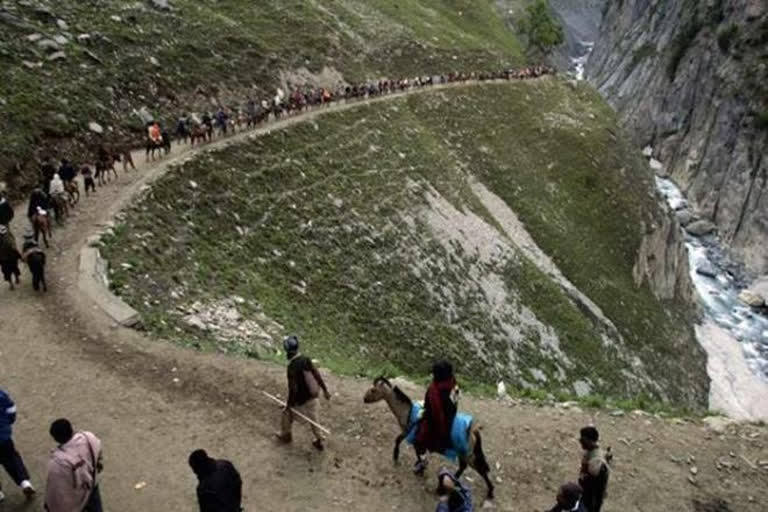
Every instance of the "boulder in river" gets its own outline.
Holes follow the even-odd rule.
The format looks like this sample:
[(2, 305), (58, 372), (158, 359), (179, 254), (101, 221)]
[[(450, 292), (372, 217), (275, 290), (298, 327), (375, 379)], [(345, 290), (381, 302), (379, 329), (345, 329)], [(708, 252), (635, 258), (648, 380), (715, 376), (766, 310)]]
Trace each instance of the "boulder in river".
[(679, 222), (681, 226), (685, 227), (694, 221), (694, 215), (687, 209), (681, 209), (675, 213), (676, 218), (678, 222)]
[(718, 272), (716, 268), (712, 263), (706, 260), (696, 266), (696, 273), (707, 277), (714, 278), (716, 277)]
[(765, 299), (759, 294), (751, 290), (745, 289), (740, 292), (738, 297), (740, 301), (752, 307), (758, 308), (765, 306)]
[(704, 236), (710, 234), (715, 231), (716, 227), (712, 222), (708, 220), (702, 219), (691, 223), (685, 228), (688, 233), (692, 235), (697, 237)]

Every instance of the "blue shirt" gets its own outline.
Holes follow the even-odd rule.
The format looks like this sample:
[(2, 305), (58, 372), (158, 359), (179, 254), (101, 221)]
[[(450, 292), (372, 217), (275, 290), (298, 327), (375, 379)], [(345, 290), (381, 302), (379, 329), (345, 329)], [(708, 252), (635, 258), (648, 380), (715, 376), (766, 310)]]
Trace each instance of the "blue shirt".
[(10, 397), (4, 390), (0, 389), (0, 442), (5, 442), (10, 440), (12, 435), (12, 425), (16, 419), (16, 405)]

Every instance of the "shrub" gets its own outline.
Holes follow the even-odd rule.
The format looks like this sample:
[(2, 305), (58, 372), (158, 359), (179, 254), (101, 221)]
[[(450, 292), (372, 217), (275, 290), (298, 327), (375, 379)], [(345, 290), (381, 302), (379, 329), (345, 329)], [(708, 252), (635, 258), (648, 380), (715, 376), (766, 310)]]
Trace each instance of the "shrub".
[(725, 0), (716, 0), (709, 9), (708, 14), (709, 21), (710, 25), (715, 26), (720, 24), (725, 18)]
[(673, 80), (675, 76), (680, 63), (688, 50), (695, 40), (702, 26), (696, 15), (694, 18), (684, 26), (680, 33), (676, 36), (672, 44), (672, 52), (667, 70), (670, 80)]
[(637, 65), (645, 59), (655, 54), (656, 50), (654, 45), (650, 43), (646, 43), (633, 51), (632, 60), (630, 64), (630, 72), (635, 69)]
[(526, 8), (526, 17), (521, 20), (520, 27), (521, 31), (527, 36), (529, 45), (535, 47), (541, 51), (546, 52), (559, 45), (564, 42), (564, 35), (562, 27), (558, 21), (552, 15), (549, 4), (547, 0), (537, 0)]
[(717, 40), (719, 48), (722, 52), (727, 53), (738, 35), (739, 30), (737, 25), (731, 24), (729, 27), (721, 31), (718, 35)]
[(768, 110), (765, 110), (757, 114), (756, 120), (756, 124), (759, 129), (768, 130)]

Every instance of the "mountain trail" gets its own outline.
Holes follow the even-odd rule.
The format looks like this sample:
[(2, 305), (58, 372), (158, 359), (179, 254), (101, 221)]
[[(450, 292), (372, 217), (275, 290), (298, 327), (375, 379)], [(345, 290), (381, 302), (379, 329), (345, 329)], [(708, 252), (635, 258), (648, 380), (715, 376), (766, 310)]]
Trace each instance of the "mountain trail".
[[(465, 87), (469, 84), (450, 84), (307, 112), (192, 150), (187, 146), (175, 147), (169, 158), (145, 164), (139, 151), (133, 155), (139, 170), (120, 174), (119, 180), (82, 200), (65, 226), (55, 230), (48, 256), (48, 294), (33, 293), (29, 274), (23, 269), (22, 286), (15, 291), (0, 290), (0, 385), (12, 395), (19, 409), (14, 438), (40, 492), (44, 490), (45, 466), (52, 441), (46, 433), (51, 420), (65, 415), (79, 428), (93, 431), (104, 440), (105, 466), (102, 494), (107, 511), (193, 510), (196, 480), (186, 462), (191, 450), (205, 447), (212, 456), (231, 459), (243, 475), (245, 510), (295, 511), (382, 510), (421, 511), (434, 510), (434, 473), (447, 461), (432, 457), (427, 481), (411, 475), (412, 452), (407, 449), (398, 468), (389, 461), (397, 426), (384, 404), (364, 405), (361, 399), (370, 382), (327, 375), (334, 398), (321, 406), (321, 421), (333, 432), (326, 453), (314, 453), (306, 427), (296, 425), (294, 446), (274, 445), (271, 435), (278, 425), (280, 412), (260, 391), (285, 394), (284, 369), (279, 366), (212, 353), (200, 353), (148, 339), (139, 331), (119, 327), (77, 289), (78, 252), (87, 240), (175, 162), (267, 132), (310, 120), (322, 114), (448, 87)], [(572, 404), (550, 406), (464, 397), (460, 407), (474, 414), (484, 427), (484, 442), (497, 484), (497, 510), (542, 510), (552, 505), (557, 486), (577, 476), (580, 454), (576, 439), (579, 427), (594, 421), (616, 456), (605, 510), (694, 510), (694, 502), (711, 503), (724, 499), (734, 511), (760, 511), (768, 500), (768, 429), (764, 426), (665, 419), (645, 414), (583, 410)], [(30, 510), (4, 473), (0, 476), (7, 499), (1, 510)], [(484, 494), (479, 476), (469, 472), (477, 502)], [(16, 235), (24, 223), (24, 205), (17, 206)], [(41, 497), (32, 509), (41, 509)]]

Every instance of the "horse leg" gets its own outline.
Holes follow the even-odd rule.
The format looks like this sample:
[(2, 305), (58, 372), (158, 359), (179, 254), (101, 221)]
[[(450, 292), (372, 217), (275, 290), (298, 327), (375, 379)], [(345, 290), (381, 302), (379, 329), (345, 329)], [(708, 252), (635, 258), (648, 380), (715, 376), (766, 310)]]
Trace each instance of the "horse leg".
[(477, 431), (473, 437), (475, 442), (472, 448), (473, 457), (473, 461), (472, 467), (481, 475), (485, 482), (487, 487), (487, 500), (494, 500), (494, 486), (489, 476), (490, 470), (490, 466), (485, 456), (482, 446), (482, 439), (479, 431)]
[(459, 479), (468, 466), (467, 458), (465, 457), (460, 457), (459, 460), (459, 466), (458, 470), (455, 474), (455, 479)]
[(426, 461), (423, 458), (423, 451), (421, 454), (419, 449), (414, 446), (414, 450), (416, 454), (417, 461), (414, 467), (414, 474), (418, 476), (424, 476), (427, 465)]
[(393, 453), (393, 461), (398, 464), (400, 452), (400, 446), (402, 442), (405, 438), (405, 434), (401, 434), (396, 437)]

